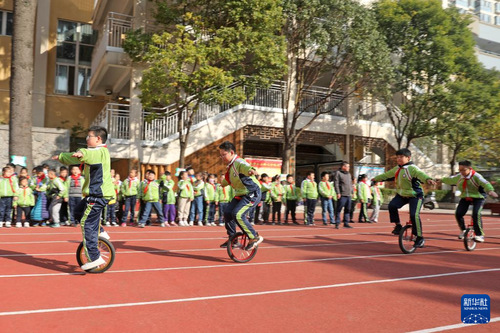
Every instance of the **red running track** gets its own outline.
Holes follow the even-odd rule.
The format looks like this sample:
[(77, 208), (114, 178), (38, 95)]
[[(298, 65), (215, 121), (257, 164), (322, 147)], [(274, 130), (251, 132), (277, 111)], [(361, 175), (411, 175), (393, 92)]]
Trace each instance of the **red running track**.
[[(117, 251), (116, 261), (111, 270), (103, 274), (83, 274), (77, 266), (74, 252), (82, 237), (76, 228), (60, 228), (0, 229), (0, 332), (88, 332), (98, 330), (112, 332), (157, 332), (168, 330), (175, 332), (332, 332), (397, 332), (445, 330), (500, 332), (500, 218), (485, 216), (486, 242), (472, 252), (465, 251), (462, 242), (457, 239), (458, 229), (452, 215), (422, 213), (427, 246), (411, 255), (402, 254), (397, 244), (397, 237), (390, 235), (392, 225), (382, 222), (375, 224), (354, 224), (354, 229), (335, 229), (329, 226), (257, 226), (258, 231), (265, 237), (254, 260), (246, 264), (236, 264), (229, 259), (225, 250), (218, 247), (224, 240), (225, 232), (223, 227), (189, 227), (107, 228)], [(460, 303), (462, 294), (489, 294), (492, 304), (490, 324), (472, 326), (461, 324)], [(387, 213), (383, 212), (380, 221), (387, 221)]]

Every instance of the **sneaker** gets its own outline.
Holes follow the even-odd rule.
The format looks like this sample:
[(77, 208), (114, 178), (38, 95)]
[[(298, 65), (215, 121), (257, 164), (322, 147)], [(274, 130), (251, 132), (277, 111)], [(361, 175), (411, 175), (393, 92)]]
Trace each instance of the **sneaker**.
[[(210, 222), (206, 222), (205, 225), (206, 226), (208, 227), (212, 225), (211, 224)], [(203, 225), (203, 224), (202, 223), (202, 225)]]
[(59, 228), (60, 226), (60, 224), (58, 223), (53, 223), (49, 226), (52, 228)]
[(226, 224), (222, 223), (217, 224), (220, 226), (224, 226)]
[(47, 225), (46, 222), (42, 222), (40, 225), (40, 226), (45, 227)]
[(227, 248), (228, 244), (229, 244), (229, 240), (227, 240), (219, 246), (221, 247), (219, 248)]
[(17, 222), (16, 224), (16, 228), (21, 228), (22, 227), (22, 223), (21, 222)]
[(5, 222), (0, 222), (0, 228), (2, 228)]
[(402, 228), (402, 225), (400, 224), (396, 224), (392, 232), (392, 234), (396, 235), (400, 235), (399, 234)]
[(343, 227), (346, 228), (352, 228), (354, 227), (349, 224), (345, 223)]
[(5, 222), (5, 226), (6, 228), (10, 228), (11, 226), (11, 222)]
[(163, 221), (160, 225), (160, 227), (165, 227), (166, 225)]
[(104, 231), (100, 233), (99, 236), (100, 237), (104, 238), (108, 240), (110, 240), (110, 238), (109, 234), (105, 231)]
[(213, 222), (209, 224), (212, 226), (217, 226), (217, 224)]
[(295, 225), (299, 225), (299, 223), (295, 221), (293, 221), (294, 226)]
[(105, 224), (106, 226), (110, 226), (111, 224), (108, 220)]
[(139, 223), (138, 226), (140, 228), (145, 228), (146, 224), (144, 223)]
[(458, 236), (458, 239), (464, 239), (466, 230), (462, 230)]
[(190, 221), (189, 224), (189, 226), (194, 226), (194, 221)]
[(414, 247), (419, 248), (423, 248), (425, 243), (425, 239), (422, 237), (418, 237), (417, 235), (417, 238), (415, 240)]
[(69, 221), (65, 221), (65, 225), (68, 226), (72, 225), (71, 224), (71, 222)]
[(124, 222), (122, 222), (120, 226), (122, 227), (126, 227), (128, 225)]
[(39, 225), (39, 223), (33, 223), (32, 227), (33, 226), (34, 227), (38, 227)]
[(111, 222), (111, 225), (116, 227), (117, 226), (119, 225), (115, 222)]
[(28, 222), (24, 222), (24, 227), (30, 227), (30, 223)]
[(170, 222), (170, 226), (179, 226), (174, 222)]
[(198, 226), (203, 226), (203, 222), (199, 221), (197, 223)]
[(335, 224), (335, 229), (339, 229), (339, 224)]
[(484, 241), (484, 236), (475, 236), (474, 239), (477, 243), (478, 242), (483, 243)]
[(256, 235), (258, 236), (253, 239), (251, 239), (245, 249), (246, 251), (250, 251), (257, 247), (259, 244), (263, 242), (264, 238), (262, 236)]
[(106, 263), (104, 259), (101, 257), (100, 257), (96, 260), (91, 262), (87, 262), (87, 263), (81, 266), (81, 269), (85, 271), (95, 268)]

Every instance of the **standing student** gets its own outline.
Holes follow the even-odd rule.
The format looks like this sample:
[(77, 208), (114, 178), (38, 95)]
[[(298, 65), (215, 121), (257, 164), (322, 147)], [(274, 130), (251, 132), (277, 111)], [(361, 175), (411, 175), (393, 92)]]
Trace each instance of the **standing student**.
[(404, 148), (396, 151), (397, 166), (390, 170), (373, 178), (373, 181), (381, 181), (394, 179), (396, 186), (396, 195), (389, 204), (390, 221), (395, 224), (393, 234), (398, 235), (402, 227), (399, 216), (399, 209), (408, 203), (410, 207), (410, 218), (412, 222), (412, 234), (416, 236), (414, 247), (423, 247), (425, 243), (423, 236), (422, 227), (420, 216), (420, 211), (423, 204), (423, 189), (420, 183), (424, 182), (434, 185), (434, 180), (411, 162), (411, 150)]
[(204, 197), (206, 204), (206, 208), (204, 216), (205, 216), (205, 226), (216, 226), (215, 222), (216, 202), (216, 182), (215, 184), (216, 178), (216, 174), (209, 174), (207, 180), (205, 184)]
[(36, 186), (33, 188), (35, 196), (35, 205), (32, 210), (30, 217), (35, 227), (39, 225), (44, 226), (46, 225), (45, 221), (49, 219), (48, 203), (48, 199), (46, 193), (47, 187), (49, 180), (41, 166), (38, 166), (35, 168), (36, 176), (34, 184)]
[(49, 210), (50, 218), (52, 219), (52, 223), (50, 226), (54, 228), (60, 227), (60, 212), (63, 200), (66, 194), (66, 188), (65, 184), (56, 174), (56, 169), (49, 169), (48, 175), (49, 181), (47, 188), (47, 195), (50, 199)]
[(344, 228), (353, 228), (349, 223), (351, 220), (351, 205), (352, 183), (352, 179), (351, 175), (349, 171), (350, 165), (347, 161), (343, 161), (340, 168), (335, 174), (334, 179), (334, 184), (338, 199), (335, 212), (335, 217), (336, 227), (340, 226), (341, 220), (341, 213), (343, 209), (343, 218)]
[(305, 225), (314, 225), (314, 217), (317, 200), (319, 195), (318, 190), (317, 184), (315, 181), (315, 173), (311, 171), (307, 173), (306, 179), (302, 182), (301, 189), (302, 196), (305, 203), (305, 208), (306, 212)]
[(125, 228), (130, 211), (130, 223), (134, 223), (135, 215), (136, 202), (140, 184), (140, 181), (137, 176), (137, 169), (131, 169), (128, 178), (123, 181), (121, 187), (121, 193), (124, 203), (124, 210), (121, 222), (121, 226)]
[(195, 174), (195, 180), (193, 183), (194, 199), (191, 204), (190, 210), (189, 221), (189, 225), (193, 227), (197, 215), (198, 217), (198, 226), (203, 226), (203, 194), (205, 183), (202, 178), (202, 174), (203, 173), (199, 172)]
[(336, 196), (334, 185), (329, 180), (330, 174), (325, 171), (321, 173), (321, 180), (318, 187), (319, 191), (320, 198), (322, 206), (322, 215), (323, 225), (327, 225), (327, 212), (329, 216), (330, 224), (335, 225), (337, 229), (339, 227), (335, 224), (334, 211), (334, 203), (337, 199), (337, 194)]
[(360, 203), (360, 210), (358, 222), (363, 223), (370, 222), (368, 215), (368, 204), (372, 197), (370, 187), (367, 183), (367, 174), (363, 174), (358, 177), (358, 184), (357, 186), (358, 190), (357, 192)]
[(283, 186), (281, 185), (280, 180), (280, 175), (276, 175), (273, 177), (273, 181), (271, 185), (271, 189), (270, 194), (271, 192), (272, 206), (272, 224), (274, 225), (276, 220), (275, 218), (277, 214), (277, 221), (278, 225), (281, 225), (281, 209), (283, 200), (284, 192)]
[(381, 205), (383, 204), (384, 200), (384, 198), (382, 192), (380, 188), (376, 182), (371, 182), (373, 183), (371, 187), (372, 197), (372, 205), (373, 211), (371, 216), (370, 217), (370, 222), (373, 223), (377, 223), (378, 221), (379, 214)]
[(194, 199), (194, 195), (193, 186), (189, 178), (187, 171), (182, 171), (179, 173), (178, 192), (179, 192), (178, 197), (178, 218), (180, 226), (189, 226), (188, 222), (188, 218), (190, 210), (190, 204)]
[(165, 225), (177, 226), (175, 221), (176, 217), (176, 209), (175, 205), (176, 201), (176, 194), (174, 190), (175, 183), (169, 171), (165, 171), (161, 181), (162, 191), (161, 189), (162, 196), (163, 212)]
[[(269, 176), (264, 172), (260, 177), (259, 181), (261, 192), (261, 202), (256, 207), (255, 220), (258, 225), (260, 220), (264, 224), (268, 224), (269, 222), (270, 207), (272, 202), (270, 194), (271, 186), (271, 181), (269, 180)], [(260, 219), (262, 215), (262, 221)]]
[(295, 185), (294, 176), (289, 174), (286, 179), (287, 183), (284, 188), (284, 197), (286, 202), (285, 219), (284, 218), (285, 224), (288, 224), (288, 216), (290, 212), (293, 224), (299, 224), (296, 219), (296, 208), (299, 201), (301, 201), (301, 193), (300, 189)]
[(29, 183), (27, 178), (23, 176), (19, 176), (19, 188), (16, 192), (14, 199), (14, 207), (17, 207), (16, 222), (16, 227), (19, 228), (23, 226), (22, 221), (22, 216), (24, 211), (25, 218), (24, 227), (30, 227), (30, 215), (32, 207), (35, 205), (35, 199), (33, 194), (33, 190), (28, 186)]
[(160, 203), (160, 183), (155, 179), (156, 175), (153, 170), (149, 170), (146, 180), (143, 184), (140, 194), (141, 199), (144, 203), (144, 206), (138, 225), (140, 228), (144, 228), (146, 226), (146, 222), (150, 216), (152, 209), (154, 209), (157, 215), (157, 220), (160, 224), (161, 227), (165, 227), (163, 212)]
[(473, 169), (470, 161), (467, 160), (459, 162), (459, 173), (453, 176), (441, 178), (441, 181), (446, 184), (451, 185), (456, 185), (458, 190), (460, 191), (460, 200), (455, 213), (456, 220), (461, 231), (458, 238), (463, 240), (466, 228), (465, 224), (464, 217), (471, 205), (473, 207), (472, 216), (473, 224), (475, 235), (475, 240), (479, 242), (484, 242), (484, 233), (481, 213), (486, 197), (486, 193), (493, 197), (497, 198), (498, 194), (494, 190), (493, 186), (480, 174)]
[(5, 225), (6, 229), (11, 227), (12, 217), (12, 212), (13, 204), (16, 192), (18, 189), (18, 182), (14, 175), (12, 167), (3, 167), (2, 172), (2, 176), (0, 179), (0, 227)]
[(66, 181), (68, 177), (68, 168), (65, 166), (61, 166), (59, 169), (59, 177), (65, 187), (65, 189), (64, 193), (62, 197), (60, 213), (60, 223), (68, 226), (71, 224), (69, 220), (68, 207), (68, 187)]
[(82, 193), (84, 178), (81, 174), (81, 171), (78, 165), (74, 165), (70, 167), (71, 175), (67, 178), (66, 183), (66, 187), (68, 192), (67, 199), (69, 214), (69, 219), (71, 224), (76, 227), (78, 225), (75, 219), (75, 211), (76, 207), (82, 199)]
[(220, 183), (217, 184), (216, 201), (216, 205), (220, 206), (219, 207), (219, 226), (224, 226), (224, 214), (226, 210), (227, 206), (232, 199), (233, 197), (233, 191), (231, 186), (230, 185), (222, 186), (222, 182), (224, 178), (224, 174), (220, 174)]

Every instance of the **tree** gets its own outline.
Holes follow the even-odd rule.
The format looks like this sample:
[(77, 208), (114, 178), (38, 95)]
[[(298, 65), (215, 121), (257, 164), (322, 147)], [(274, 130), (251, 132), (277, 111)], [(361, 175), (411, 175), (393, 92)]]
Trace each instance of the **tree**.
[(393, 55), (394, 63), (395, 83), (393, 87), (393, 93), (401, 97), (401, 104), (399, 108), (392, 104), (388, 108), (390, 119), (395, 128), (395, 134), (398, 144), (398, 148), (408, 147), (413, 139), (436, 135), (440, 130), (439, 123), (449, 90), (447, 84), (457, 77), (465, 76), (470, 68), (474, 68), (477, 62), (474, 52), (474, 41), (471, 32), (468, 27), (470, 20), (467, 16), (460, 15), (455, 8), (443, 9), (440, 0), (421, 1), (417, 0), (382, 0), (374, 5), (374, 9), (382, 32), (385, 36), (389, 47)]
[[(178, 128), (180, 148), (179, 165), (183, 168), (185, 153), (194, 117), (201, 103), (212, 103), (236, 105), (244, 101), (255, 87), (269, 85), (274, 80), (283, 76), (286, 69), (285, 64), (284, 39), (279, 35), (281, 27), (281, 8), (278, 0), (219, 1), (197, 0), (187, 0), (175, 2), (157, 0), (155, 17), (162, 31), (149, 36), (142, 31), (136, 31), (128, 35), (124, 47), (134, 61), (147, 63), (150, 67), (143, 72), (141, 103), (146, 108), (161, 107), (173, 104), (178, 116)], [(238, 87), (231, 86), (235, 82), (239, 83)]]
[(35, 21), (37, 1), (25, 0), (14, 1), (13, 22), (12, 51), (12, 57), (10, 85), (9, 157), (13, 155), (26, 157), (27, 166), (30, 170), (32, 166), (32, 103), (33, 77), (33, 65), (34, 41)]
[[(282, 173), (294, 172), (290, 170), (290, 159), (300, 136), (320, 115), (331, 114), (349, 98), (361, 94), (385, 97), (391, 80), (389, 53), (382, 36), (378, 31), (376, 20), (372, 12), (367, 8), (352, 0), (312, 0), (308, 1), (292, 0), (283, 1), (285, 21), (283, 31), (287, 44), (288, 71), (283, 118), (283, 129), (284, 135)], [(315, 85), (326, 87), (320, 96), (313, 96), (309, 90)], [(300, 124), (303, 119), (305, 125)]]

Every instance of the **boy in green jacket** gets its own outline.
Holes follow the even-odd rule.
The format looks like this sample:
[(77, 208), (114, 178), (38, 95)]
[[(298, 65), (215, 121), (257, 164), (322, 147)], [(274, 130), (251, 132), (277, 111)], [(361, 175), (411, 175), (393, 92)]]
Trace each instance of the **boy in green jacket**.
[(25, 217), (24, 227), (30, 227), (30, 217), (31, 209), (35, 204), (35, 199), (33, 194), (33, 190), (29, 186), (29, 179), (23, 176), (19, 177), (19, 183), (20, 187), (16, 192), (14, 203), (14, 207), (17, 207), (16, 222), (16, 227), (19, 228), (23, 226), (22, 221), (22, 214), (24, 211)]
[(189, 175), (187, 171), (182, 171), (179, 173), (178, 192), (178, 218), (180, 226), (189, 226), (187, 219), (189, 215), (191, 202), (194, 200), (194, 193), (193, 186), (189, 178)]
[(160, 203), (160, 183), (155, 180), (156, 176), (155, 172), (150, 169), (146, 179), (142, 184), (140, 196), (144, 203), (144, 208), (142, 214), (138, 223), (138, 227), (143, 228), (146, 226), (146, 222), (151, 212), (152, 208), (156, 211), (157, 219), (160, 223), (161, 227), (165, 227), (164, 218)]
[(293, 175), (288, 174), (286, 179), (288, 184), (284, 186), (284, 192), (285, 190), (284, 198), (286, 201), (285, 220), (285, 224), (288, 224), (288, 214), (290, 213), (293, 224), (300, 224), (296, 220), (296, 207), (298, 202), (301, 201), (301, 193), (300, 189), (295, 184)]
[(137, 169), (131, 169), (129, 173), (129, 177), (125, 179), (122, 183), (121, 188), (121, 193), (122, 199), (124, 203), (124, 209), (121, 221), (121, 226), (125, 228), (128, 217), (130, 211), (130, 223), (133, 223), (135, 218), (135, 211), (138, 192), (139, 191), (140, 181), (137, 176)]
[(305, 208), (304, 206), (305, 211), (304, 216), (305, 214), (305, 225), (314, 225), (314, 216), (316, 204), (318, 196), (318, 189), (317, 184), (314, 179), (316, 175), (311, 171), (307, 173), (306, 179), (302, 182), (301, 187), (301, 191), (303, 199), (305, 203)]
[(358, 177), (357, 192), (358, 198), (360, 202), (360, 210), (358, 223), (363, 223), (370, 222), (367, 209), (369, 200), (373, 198), (372, 197), (370, 187), (367, 183), (367, 178), (368, 178), (366, 174), (363, 174)]
[(175, 222), (176, 214), (176, 210), (175, 206), (176, 200), (176, 194), (173, 189), (175, 185), (175, 183), (169, 171), (165, 171), (164, 175), (161, 177), (162, 193), (162, 198), (164, 221), (166, 226), (178, 226)]
[(83, 243), (88, 262), (80, 267), (84, 270), (89, 270), (105, 264), (105, 260), (100, 256), (100, 252), (98, 248), (98, 239), (101, 228), (100, 221), (103, 212), (109, 201), (113, 198), (114, 192), (110, 171), (111, 162), (108, 149), (105, 144), (108, 136), (106, 128), (95, 126), (89, 128), (87, 138), (86, 136), (87, 148), (82, 148), (74, 152), (64, 153), (52, 158), (68, 165), (84, 163), (83, 175), (85, 179), (83, 186), (83, 198), (75, 209), (75, 219), (80, 222), (83, 234)]
[(56, 170), (51, 168), (48, 172), (49, 183), (48, 184), (46, 193), (50, 200), (49, 211), (52, 222), (50, 226), (55, 228), (60, 227), (60, 212), (63, 200), (66, 194), (67, 190), (65, 183), (58, 177), (57, 178)]
[(4, 167), (2, 170), (2, 176), (0, 179), (0, 228), (5, 224), (6, 229), (11, 227), (12, 212), (13, 202), (15, 198), (15, 194), (18, 188), (18, 182), (14, 175), (12, 168), (8, 167)]
[(206, 210), (204, 215), (205, 221), (205, 226), (216, 226), (215, 222), (216, 202), (216, 175), (211, 173), (208, 177), (208, 180), (205, 184), (204, 195), (204, 199), (206, 203)]
[(391, 223), (395, 223), (395, 229), (391, 232), (397, 236), (402, 228), (399, 216), (398, 210), (405, 205), (409, 203), (410, 207), (410, 218), (412, 222), (412, 231), (413, 235), (417, 236), (415, 240), (415, 247), (423, 247), (425, 243), (422, 233), (422, 226), (420, 218), (420, 211), (422, 207), (424, 192), (421, 183), (425, 182), (430, 185), (434, 185), (435, 181), (410, 161), (411, 157), (410, 149), (404, 148), (397, 151), (396, 155), (398, 166), (380, 175), (374, 177), (373, 181), (395, 180), (397, 193), (389, 204), (389, 210)]
[(216, 203), (219, 207), (219, 226), (224, 226), (224, 213), (226, 209), (227, 206), (232, 199), (233, 197), (233, 193), (232, 188), (230, 185), (224, 186), (221, 184), (225, 176), (221, 173), (220, 178), (221, 183), (217, 183), (216, 198)]
[(484, 232), (482, 226), (482, 220), (481, 215), (483, 204), (484, 206), (487, 191), (490, 196), (497, 198), (498, 196), (493, 187), (489, 182), (484, 179), (482, 175), (473, 170), (471, 162), (466, 160), (459, 162), (459, 173), (453, 176), (443, 178), (441, 181), (446, 184), (451, 185), (456, 185), (459, 191), (461, 191), (459, 204), (456, 209), (455, 216), (461, 231), (458, 238), (463, 240), (466, 228), (465, 225), (464, 216), (467, 212), (470, 205), (474, 206), (472, 215), (474, 230), (476, 235), (475, 240), (479, 242), (484, 242)]
[(333, 184), (329, 180), (330, 174), (325, 171), (321, 173), (321, 180), (318, 187), (319, 194), (322, 206), (322, 215), (323, 225), (327, 225), (327, 211), (330, 219), (330, 224), (334, 224), (338, 230), (338, 225), (335, 224), (334, 211), (333, 201), (337, 201), (337, 195)]

